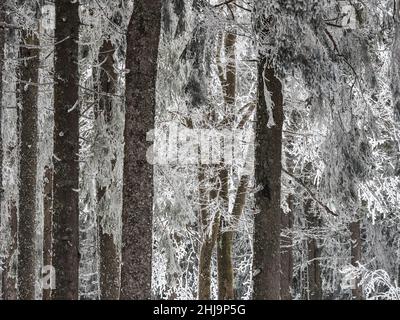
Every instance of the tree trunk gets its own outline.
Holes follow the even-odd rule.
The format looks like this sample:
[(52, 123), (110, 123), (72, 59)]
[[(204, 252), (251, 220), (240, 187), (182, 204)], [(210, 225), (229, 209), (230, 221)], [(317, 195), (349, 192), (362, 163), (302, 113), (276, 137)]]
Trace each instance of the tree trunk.
[[(14, 196), (13, 198), (7, 199), (6, 210), (9, 215), (7, 217), (5, 212), (0, 215), (7, 221), (1, 221), (2, 225), (7, 228), (2, 230), (6, 235), (7, 241), (4, 260), (1, 266), (3, 269), (1, 274), (2, 294), (2, 299), (7, 300), (17, 300), (17, 279), (16, 275), (17, 269), (17, 249), (18, 237), (17, 233), (18, 229), (18, 212), (17, 203)], [(17, 38), (15, 30), (10, 30), (5, 27), (0, 27), (0, 72), (1, 76), (0, 81), (0, 95), (1, 99), (0, 102), (1, 106), (0, 113), (0, 129), (2, 129), (0, 133), (0, 140), (1, 172), (0, 177), (1, 181), (0, 188), (0, 198), (2, 202), (6, 200), (5, 198), (3, 186), (3, 162), (4, 158), (2, 133), (4, 132), (5, 128), (1, 128), (1, 122), (3, 115), (3, 101), (2, 97), (4, 92), (3, 81), (3, 71), (5, 71), (5, 60), (4, 52), (6, 43), (13, 47)], [(9, 23), (9, 16), (7, 16), (5, 11), (6, 9), (7, 1), (1, 1), (0, 6), (0, 21), (7, 23)], [(13, 149), (18, 145), (18, 139), (13, 146), (9, 146), (7, 152), (9, 153), (13, 153)]]
[[(3, 171), (2, 173), (3, 165), (3, 147), (2, 130), (3, 108), (3, 73), (5, 66), (4, 61), (5, 63), (5, 57), (4, 53), (5, 49), (6, 33), (6, 27), (0, 27), (0, 169), (0, 201), (2, 202), (4, 198), (3, 179)], [(5, 23), (6, 19), (5, 6), (4, 0), (0, 4), (0, 23)], [(1, 212), (0, 214), (0, 226), (1, 224)]]
[(128, 27), (127, 40), (126, 68), (130, 71), (126, 77), (126, 103), (125, 130), (124, 135), (125, 143), (122, 232), (122, 242), (121, 299), (151, 299), (152, 228), (153, 190), (153, 168), (146, 158), (146, 153), (149, 146), (146, 142), (146, 134), (154, 128), (155, 107), (158, 52), (161, 21), (161, 0), (137, 0), (135, 4), (130, 23)]
[(22, 42), (20, 46), (19, 87), (18, 93), (21, 107), (20, 132), (20, 173), (19, 196), (18, 246), (18, 280), (19, 298), (23, 300), (31, 300), (35, 299), (36, 264), (37, 264), (36, 253), (36, 190), (37, 168), (38, 120), (38, 109), (37, 105), (38, 101), (39, 51), (39, 41), (36, 35), (31, 31), (22, 31)]
[(53, 265), (56, 271), (56, 287), (52, 294), (52, 299), (78, 299), (79, 240), (79, 198), (78, 194), (79, 182), (79, 103), (78, 99), (79, 87), (78, 62), (79, 18), (79, 1), (59, 0), (55, 2), (56, 19), (55, 36), (55, 67), (54, 106), (54, 188), (53, 211)]
[[(233, 279), (232, 250), (233, 243), (233, 236), (232, 232), (223, 231), (223, 227), (230, 227), (225, 220), (223, 214), (220, 212), (220, 222), (217, 239), (217, 260), (218, 282), (218, 300), (228, 300), (234, 298)], [(219, 171), (219, 179), (221, 183), (219, 195), (224, 205), (224, 210), (228, 213), (229, 189), (229, 173), (225, 163), (223, 163)]]
[[(292, 286), (293, 270), (293, 258), (292, 239), (290, 238), (284, 241), (280, 240), (283, 242), (283, 248), (281, 248), (281, 270), (282, 268), (281, 277), (281, 300), (292, 300), (291, 290)], [(281, 221), (281, 225), (282, 229), (291, 229), (293, 225), (293, 202), (294, 198), (291, 193), (288, 197), (288, 203), (290, 211), (286, 214), (282, 212)]]
[[(321, 300), (323, 292), (322, 291), (322, 287), (321, 270), (319, 258), (320, 258), (320, 250), (317, 241), (314, 237), (310, 237), (307, 241), (308, 259), (308, 300)], [(307, 199), (304, 207), (304, 211), (307, 221), (307, 226), (308, 230), (311, 230), (319, 228), (319, 217), (315, 216), (311, 209), (312, 209), (312, 199)]]
[(199, 180), (200, 216), (201, 214), (200, 220), (201, 230), (200, 232), (202, 240), (199, 257), (199, 267), (198, 290), (198, 300), (209, 300), (211, 297), (211, 263), (213, 251), (217, 240), (220, 223), (220, 217), (218, 213), (215, 216), (209, 227), (208, 219), (209, 213), (208, 206), (211, 199), (215, 199), (217, 193), (215, 189), (213, 192), (208, 192), (205, 187), (206, 181), (205, 168), (203, 165), (199, 170)]
[(11, 200), (8, 204), (8, 211), (10, 215), (8, 226), (10, 231), (9, 236), (9, 243), (8, 247), (7, 256), (4, 263), (4, 269), (2, 275), (2, 291), (4, 300), (17, 300), (17, 280), (16, 275), (17, 247), (18, 239), (17, 232), (18, 228), (17, 205), (16, 200)]
[[(6, 27), (0, 27), (0, 231), (2, 223), (1, 222), (2, 218), (1, 205), (4, 200), (3, 175), (3, 147), (2, 130), (3, 108), (3, 73), (5, 66), (5, 57), (4, 53), (5, 49), (6, 33)], [(5, 23), (6, 19), (5, 6), (5, 0), (0, 3), (0, 22)], [(5, 268), (4, 262), (0, 260), (0, 269)], [(4, 270), (0, 270), (1, 284), (3, 278)], [(0, 300), (3, 295), (3, 291), (4, 290), (0, 289)]]
[[(43, 214), (43, 266), (52, 266), (52, 223), (53, 201), (53, 171), (51, 167), (45, 166), (44, 177)], [(43, 300), (51, 300), (51, 289), (43, 289)]]
[[(357, 221), (350, 223), (351, 241), (351, 263), (354, 267), (358, 267), (358, 263), (361, 263), (361, 234), (360, 221)], [(361, 300), (363, 299), (362, 292), (362, 288), (359, 284), (359, 279), (356, 279), (354, 285), (352, 289), (352, 298), (355, 300)]]
[[(217, 251), (218, 281), (218, 298), (221, 300), (230, 300), (234, 299), (234, 277), (232, 256), (233, 240), (233, 234), (231, 231), (223, 232), (222, 229), (229, 226), (221, 213), (221, 225), (218, 237)], [(229, 114), (232, 114), (232, 109), (234, 109), (236, 100), (236, 34), (228, 32), (225, 38), (224, 44), (226, 57), (228, 61), (226, 67), (226, 74), (220, 75), (224, 93), (224, 97), (226, 108), (225, 122), (228, 130), (232, 130), (233, 119), (230, 118)], [(219, 176), (221, 183), (221, 189), (220, 196), (225, 205), (224, 209), (227, 213), (229, 209), (229, 176), (228, 163), (222, 162)]]
[[(107, 172), (109, 176), (105, 178), (106, 183), (102, 182), (102, 176), (97, 181), (97, 212), (99, 239), (100, 272), (100, 298), (107, 300), (118, 300), (120, 291), (120, 260), (119, 251), (114, 239), (114, 235), (102, 227), (107, 224), (107, 220), (114, 213), (108, 212), (104, 209), (104, 204), (107, 200), (106, 195), (111, 185), (114, 166), (115, 166), (115, 161), (105, 165), (111, 169), (111, 172)], [(111, 138), (106, 134), (112, 134), (112, 128), (111, 128), (113, 100), (112, 95), (116, 94), (115, 82), (118, 80), (114, 70), (114, 60), (113, 56), (115, 49), (111, 41), (105, 40), (100, 50), (98, 59), (99, 63), (103, 62), (100, 71), (99, 84), (98, 88), (99, 92), (99, 102), (98, 107), (95, 113), (98, 126), (102, 124), (103, 128), (99, 128), (99, 136), (106, 136), (106, 140)], [(105, 157), (107, 160), (111, 155), (105, 154), (112, 151), (102, 145), (98, 145), (95, 150), (96, 157)], [(101, 144), (103, 140), (99, 139)], [(118, 230), (115, 230), (116, 235)]]
[[(281, 197), (281, 173), (282, 165), (281, 161), (282, 145), (283, 103), (282, 84), (276, 76), (273, 68), (267, 65), (266, 58), (261, 58), (258, 67), (258, 86), (259, 90), (256, 131), (255, 162), (255, 173), (256, 185), (262, 188), (255, 196), (256, 205), (260, 211), (255, 215), (254, 228), (253, 286), (253, 298), (271, 300), (280, 299), (280, 249), (281, 215), (280, 201)], [(267, 106), (265, 96), (270, 94), (274, 106)], [(275, 125), (272, 125), (268, 108), (271, 109)], [(264, 93), (264, 88), (268, 91)]]
[[(294, 284), (293, 279), (293, 246), (292, 235), (290, 234), (287, 236), (281, 238), (281, 261), (281, 296), (282, 300), (291, 300), (293, 296), (291, 292)], [(282, 230), (287, 229), (292, 230), (294, 217), (296, 188), (290, 179), (288, 183), (289, 194), (287, 200), (289, 211), (286, 215), (282, 209), (281, 226)], [(293, 176), (295, 165), (294, 157), (291, 153), (294, 147), (295, 139), (290, 135), (285, 135), (286, 147), (286, 151), (285, 155), (287, 171)], [(299, 130), (297, 127), (300, 122), (297, 116), (297, 112), (292, 112), (288, 115), (290, 118), (286, 126), (286, 130), (295, 131)]]

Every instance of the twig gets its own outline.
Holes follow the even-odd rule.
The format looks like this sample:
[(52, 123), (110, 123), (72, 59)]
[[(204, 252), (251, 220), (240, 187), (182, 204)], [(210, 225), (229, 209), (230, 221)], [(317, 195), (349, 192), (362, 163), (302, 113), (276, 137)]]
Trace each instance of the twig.
[(282, 167), (282, 171), (286, 174), (301, 186), (304, 188), (314, 201), (315, 201), (328, 213), (336, 217), (338, 217), (338, 214), (334, 212), (326, 205), (316, 198), (315, 194), (298, 178), (296, 177), (285, 169), (283, 168)]

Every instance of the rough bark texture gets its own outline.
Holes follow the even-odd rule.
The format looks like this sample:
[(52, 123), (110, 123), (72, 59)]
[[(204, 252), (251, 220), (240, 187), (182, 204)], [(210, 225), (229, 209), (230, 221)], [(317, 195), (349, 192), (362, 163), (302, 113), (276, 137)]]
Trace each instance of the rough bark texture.
[[(221, 231), (225, 227), (229, 227), (226, 222), (221, 213), (221, 225), (218, 237), (217, 253), (218, 283), (218, 299), (225, 300), (234, 299), (234, 277), (232, 256), (233, 240), (233, 235), (232, 231), (226, 232)], [(227, 58), (226, 73), (220, 70), (221, 83), (223, 87), (224, 98), (226, 106), (226, 112), (224, 122), (228, 130), (232, 128), (233, 120), (230, 115), (235, 107), (236, 97), (236, 34), (228, 32), (224, 40), (225, 54)], [(220, 197), (223, 202), (226, 213), (229, 209), (229, 169), (226, 163), (222, 162), (219, 176), (221, 183), (221, 188)]]
[(121, 299), (151, 299), (152, 235), (153, 185), (153, 167), (146, 159), (146, 152), (150, 145), (146, 140), (146, 134), (154, 128), (155, 104), (155, 94), (158, 54), (161, 20), (161, 0), (137, 0), (135, 4), (127, 34), (127, 41), (126, 68), (130, 70), (126, 77), (126, 101), (124, 167), (122, 237)]
[(38, 121), (38, 108), (37, 104), (38, 94), (39, 58), (39, 42), (37, 37), (32, 32), (22, 31), (22, 41), (20, 45), (20, 54), (19, 79), (18, 92), (21, 109), (20, 130), (20, 173), (19, 196), (18, 248), (19, 252), (18, 259), (18, 280), (19, 298), (25, 300), (33, 300), (35, 296), (36, 266), (37, 262), (36, 255), (36, 190), (37, 168)]
[[(322, 293), (322, 288), (321, 269), (319, 260), (321, 256), (317, 241), (314, 237), (310, 237), (307, 241), (308, 255), (308, 300), (321, 300), (323, 292)], [(315, 215), (312, 211), (312, 199), (307, 199), (304, 208), (304, 212), (306, 216), (308, 230), (312, 230), (318, 228), (320, 223), (319, 217)]]
[[(292, 300), (292, 295), (291, 290), (294, 286), (293, 275), (293, 269), (294, 265), (293, 256), (293, 246), (292, 235), (288, 234), (281, 238), (281, 300)], [(282, 230), (287, 229), (292, 230), (293, 226), (295, 205), (295, 194), (296, 190), (292, 180), (287, 181), (289, 189), (295, 190), (287, 196), (287, 202), (289, 209), (289, 213), (284, 213), (282, 209), (281, 225)], [(295, 139), (292, 135), (286, 135), (285, 138), (287, 150), (285, 154), (287, 172), (293, 175), (295, 166), (295, 162), (290, 151), (294, 149)], [(288, 116), (290, 117), (286, 125), (286, 129), (294, 132), (298, 130), (297, 126), (301, 123), (297, 116), (297, 112), (291, 112)]]
[(219, 234), (219, 238), (217, 250), (218, 256), (218, 279), (219, 295), (218, 297), (220, 300), (235, 299), (234, 281), (233, 260), (232, 250), (233, 248), (234, 233), (245, 206), (246, 200), (247, 189), (249, 182), (249, 175), (243, 175), (240, 179), (232, 211), (232, 225), (230, 226), (230, 230)]
[[(1, 267), (3, 268), (2, 275), (2, 298), (5, 300), (13, 300), (17, 299), (17, 280), (16, 276), (17, 268), (17, 248), (18, 238), (17, 234), (18, 230), (18, 211), (16, 197), (12, 197), (11, 199), (8, 199), (6, 204), (9, 215), (3, 225), (7, 225), (7, 230), (6, 230), (8, 242), (6, 245), (6, 256)], [(1, 47), (0, 52), (2, 56), (0, 59), (1, 73), (4, 69), (4, 54), (5, 44), (14, 45), (16, 42), (17, 37), (15, 29), (10, 30), (6, 28), (0, 28), (0, 37)], [(4, 10), (6, 9), (7, 1), (3, 1), (0, 3), (1, 21), (9, 22), (10, 17), (6, 15)], [(18, 146), (19, 140), (17, 140), (13, 146), (9, 146), (7, 150), (4, 151), (8, 153), (13, 153), (13, 149)], [(1, 166), (2, 168), (4, 152), (3, 151), (3, 143), (2, 138), (0, 138), (1, 154)], [(5, 201), (2, 183), (0, 192), (1, 201)], [(3, 82), (0, 86), (2, 96), (3, 92)], [(4, 112), (2, 104), (0, 113)], [(4, 130), (4, 128), (0, 135), (1, 137)], [(0, 175), (2, 177), (2, 171)]]
[[(274, 69), (266, 65), (266, 59), (262, 57), (258, 66), (259, 90), (256, 131), (255, 162), (255, 173), (256, 185), (263, 188), (254, 195), (259, 213), (255, 215), (254, 229), (253, 287), (253, 298), (271, 300), (280, 299), (280, 248), (281, 214), (280, 202), (281, 194), (281, 168), (283, 109), (282, 85), (280, 81), (275, 75)], [(269, 114), (264, 95), (270, 95), (273, 103), (272, 109), (275, 126), (268, 127)], [(268, 91), (264, 93), (264, 84)]]
[(230, 300), (234, 299), (234, 289), (233, 285), (234, 277), (232, 256), (233, 238), (233, 232), (229, 231), (219, 233), (218, 240), (217, 248), (218, 268), (218, 300)]
[[(111, 300), (115, 300), (119, 298), (120, 288), (120, 260), (119, 251), (112, 234), (106, 232), (103, 227), (104, 220), (113, 213), (104, 212), (102, 202), (107, 200), (103, 198), (111, 185), (104, 185), (97, 181), (97, 195), (98, 207), (97, 205), (100, 259), (99, 271), (100, 275), (100, 295), (101, 299)], [(114, 70), (114, 60), (113, 56), (115, 49), (111, 41), (105, 40), (100, 50), (98, 60), (103, 63), (100, 71), (99, 84), (99, 103), (96, 114), (96, 118), (102, 115), (104, 119), (104, 126), (103, 130), (110, 132), (110, 128), (112, 117), (112, 95), (116, 93), (115, 83), (117, 76)], [(103, 152), (111, 152), (108, 149), (104, 151), (102, 149), (103, 145), (96, 148), (97, 156), (101, 157)], [(114, 164), (109, 165), (114, 169)], [(110, 184), (113, 182), (109, 180)]]
[[(361, 263), (361, 234), (360, 221), (357, 221), (350, 223), (351, 241), (351, 264), (356, 267), (358, 267), (358, 263)], [(355, 300), (361, 300), (363, 299), (362, 292), (362, 288), (359, 284), (359, 279), (356, 279), (354, 286), (352, 289), (352, 298)]]
[[(1, 27), (0, 28), (0, 169), (0, 201), (3, 201), (4, 194), (3, 185), (3, 175), (2, 171), (3, 165), (3, 148), (2, 129), (3, 107), (3, 71), (5, 66), (4, 63), (5, 56), (4, 55), (6, 35), (6, 29)], [(0, 23), (5, 23), (6, 17), (4, 0), (0, 4)], [(0, 215), (0, 224), (1, 222), (1, 213)]]
[(8, 204), (8, 211), (10, 214), (9, 222), (8, 226), (10, 231), (9, 230), (10, 241), (8, 246), (7, 257), (5, 260), (3, 265), (4, 269), (2, 275), (2, 291), (4, 300), (16, 300), (17, 296), (16, 261), (18, 237), (17, 234), (18, 227), (17, 208), (17, 204), (15, 200), (11, 200)]
[[(291, 300), (292, 298), (291, 292), (293, 275), (293, 255), (292, 242), (291, 238), (284, 238), (280, 240), (282, 244), (281, 253), (281, 300)], [(290, 194), (288, 197), (288, 204), (291, 211), (286, 214), (282, 212), (281, 219), (281, 225), (282, 229), (291, 229), (293, 225), (293, 216), (292, 212), (293, 208), (293, 195)]]
[(199, 190), (200, 204), (200, 219), (201, 230), (200, 232), (202, 240), (199, 257), (199, 267), (198, 290), (198, 300), (209, 300), (211, 297), (211, 261), (214, 248), (217, 241), (220, 224), (220, 218), (219, 214), (216, 214), (210, 226), (208, 220), (209, 214), (208, 205), (210, 201), (216, 197), (216, 189), (209, 193), (205, 187), (206, 181), (205, 168), (200, 166), (199, 173), (199, 182), (200, 186)]
[[(44, 171), (43, 206), (43, 266), (52, 266), (52, 223), (53, 201), (53, 169), (46, 166)], [(51, 299), (51, 289), (43, 289), (43, 300), (47, 300)]]
[[(217, 260), (218, 282), (218, 299), (223, 300), (232, 299), (234, 298), (233, 281), (232, 248), (233, 244), (233, 237), (232, 233), (223, 231), (224, 228), (229, 226), (225, 220), (222, 212), (218, 215), (221, 217), (217, 240)], [(228, 211), (229, 191), (229, 172), (224, 162), (221, 166), (219, 173), (219, 179), (221, 182), (219, 196), (224, 205), (223, 207), (226, 212)]]
[(53, 211), (53, 265), (56, 270), (56, 288), (52, 293), (52, 299), (78, 299), (79, 235), (79, 227), (78, 223), (79, 211), (79, 199), (78, 195), (79, 181), (79, 111), (78, 94), (79, 90), (78, 67), (78, 55), (79, 21), (78, 1), (72, 2), (68, 0), (60, 0), (55, 2), (56, 14), (55, 43), (56, 42), (55, 50), (54, 123), (54, 188)]
[[(3, 147), (2, 130), (3, 108), (3, 72), (5, 67), (4, 62), (5, 57), (4, 55), (6, 35), (6, 29), (1, 27), (0, 28), (0, 204), (4, 201), (3, 176)], [(4, 0), (0, 4), (0, 23), (5, 23), (6, 17)], [(4, 267), (3, 261), (0, 261), (0, 268)], [(0, 229), (1, 227), (1, 223), (2, 215), (0, 211)], [(2, 291), (4, 290), (0, 290), (0, 297), (1, 299), (3, 294)], [(3, 271), (0, 272), (1, 279), (3, 278)], [(0, 282), (2, 284), (2, 279)]]

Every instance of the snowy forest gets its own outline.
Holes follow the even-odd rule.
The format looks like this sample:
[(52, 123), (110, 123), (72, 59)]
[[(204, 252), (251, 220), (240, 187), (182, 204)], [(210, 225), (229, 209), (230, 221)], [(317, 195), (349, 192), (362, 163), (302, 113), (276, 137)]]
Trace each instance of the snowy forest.
[(0, 0), (0, 202), (0, 300), (390, 300), (400, 300), (400, 103), (400, 0)]

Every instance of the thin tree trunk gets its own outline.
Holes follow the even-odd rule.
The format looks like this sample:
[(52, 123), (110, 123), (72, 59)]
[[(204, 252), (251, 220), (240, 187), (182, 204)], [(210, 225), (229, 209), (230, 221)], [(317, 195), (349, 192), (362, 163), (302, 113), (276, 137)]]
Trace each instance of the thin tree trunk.
[[(253, 290), (253, 298), (271, 300), (280, 299), (280, 249), (281, 215), (280, 201), (281, 197), (281, 175), (282, 165), (281, 161), (282, 145), (283, 105), (282, 84), (276, 76), (273, 68), (267, 65), (266, 58), (261, 58), (258, 67), (258, 86), (259, 90), (256, 131), (255, 164), (255, 173), (256, 185), (262, 188), (255, 196), (256, 205), (260, 212), (255, 215), (254, 226)], [(267, 106), (265, 96), (270, 94), (274, 106)], [(271, 121), (268, 107), (270, 107), (275, 125), (271, 126)], [(265, 87), (268, 92), (264, 92)]]
[(78, 299), (79, 240), (79, 199), (78, 195), (79, 181), (79, 103), (78, 99), (79, 87), (78, 62), (79, 18), (79, 1), (57, 0), (55, 4), (56, 17), (55, 40), (55, 60), (54, 123), (54, 188), (53, 211), (53, 265), (56, 271), (56, 287), (52, 294), (52, 299)]
[[(98, 179), (97, 184), (97, 212), (99, 239), (100, 261), (100, 299), (115, 300), (119, 298), (120, 288), (120, 260), (119, 251), (114, 239), (114, 235), (103, 228), (103, 224), (107, 224), (107, 218), (113, 214), (105, 212), (103, 202), (107, 200), (105, 196), (112, 182), (112, 172), (109, 172), (109, 185), (104, 185)], [(105, 40), (100, 50), (98, 62), (104, 62), (101, 66), (99, 82), (99, 104), (96, 113), (96, 120), (106, 127), (99, 129), (103, 131), (111, 132), (112, 110), (113, 102), (112, 95), (116, 93), (115, 84), (117, 77), (114, 70), (114, 60), (113, 56), (115, 49), (111, 41)], [(104, 146), (100, 145), (96, 147), (97, 157), (110, 156), (102, 152), (110, 152), (109, 148), (103, 151)], [(113, 171), (115, 162), (108, 164)], [(103, 118), (104, 122), (99, 121), (99, 117)]]
[[(17, 299), (17, 265), (18, 223), (18, 213), (17, 202), (14, 197), (7, 200), (7, 211), (10, 215), (6, 218), (3, 212), (1, 217), (5, 218), (3, 225), (7, 227), (6, 233), (7, 245), (5, 254), (6, 256), (1, 267), (3, 268), (2, 275), (2, 298), (5, 300), (13, 300)], [(5, 71), (4, 58), (5, 42), (7, 42), (10, 46), (15, 44), (17, 38), (15, 30), (9, 30), (4, 27), (0, 27), (0, 33), (1, 47), (0, 52), (2, 56), (0, 59), (1, 72)], [(0, 5), (1, 21), (8, 23), (9, 18), (5, 13), (7, 2), (3, 0)], [(1, 167), (3, 167), (4, 153), (2, 137), (0, 138), (1, 158)], [(5, 201), (4, 195), (3, 182), (1, 182), (1, 201)], [(13, 154), (13, 149), (17, 146), (19, 141), (17, 140), (14, 146), (9, 146), (8, 152)], [(1, 97), (4, 91), (3, 84), (3, 74), (0, 80), (1, 80)], [(1, 102), (1, 116), (3, 115), (3, 111), (2, 99)], [(5, 128), (2, 128), (0, 135), (4, 132)], [(1, 171), (1, 181), (3, 179)], [(18, 118), (17, 120), (17, 127), (18, 125)]]
[[(45, 166), (44, 177), (43, 214), (44, 215), (43, 220), (43, 266), (52, 266), (52, 223), (53, 201), (53, 170), (51, 167)], [(43, 289), (43, 300), (51, 300), (51, 289)]]
[(8, 204), (8, 211), (10, 214), (8, 226), (9, 228), (9, 243), (8, 247), (7, 256), (4, 263), (4, 269), (2, 275), (2, 284), (3, 300), (17, 300), (17, 280), (16, 276), (17, 262), (17, 248), (18, 238), (17, 234), (18, 228), (17, 205), (16, 200), (10, 200)]
[[(354, 267), (358, 267), (358, 263), (361, 263), (361, 232), (360, 221), (357, 221), (350, 223), (351, 241), (351, 263)], [(356, 279), (354, 285), (352, 289), (352, 298), (355, 300), (361, 300), (363, 299), (362, 292), (362, 288), (359, 284), (359, 279)]]
[[(1, 210), (4, 199), (3, 176), (3, 143), (2, 130), (3, 108), (3, 73), (5, 66), (5, 57), (4, 53), (5, 49), (6, 33), (6, 27), (0, 27), (0, 231), (1, 227), (2, 214)], [(5, 23), (6, 19), (5, 5), (5, 1), (0, 1), (0, 23)], [(4, 271), (0, 270), (1, 283), (2, 282), (3, 276)], [(1, 260), (0, 269), (4, 268), (3, 260), (2, 262)], [(3, 295), (2, 291), (4, 290), (0, 289), (0, 299)]]
[(37, 103), (38, 95), (39, 49), (39, 41), (36, 35), (31, 31), (22, 31), (22, 42), (20, 46), (19, 87), (18, 93), (21, 107), (20, 132), (20, 173), (19, 196), (18, 248), (18, 282), (19, 298), (23, 300), (33, 300), (35, 296), (36, 266), (37, 262), (36, 255), (36, 194), (37, 164), (38, 124), (38, 112)]
[[(207, 188), (210, 178), (207, 170), (208, 166), (204, 164), (200, 164), (198, 169), (199, 199), (200, 206), (198, 227), (201, 239), (199, 247), (198, 285), (197, 290), (198, 300), (209, 300), (211, 297), (211, 264), (213, 252), (217, 239), (218, 231), (220, 223), (220, 217), (217, 213), (212, 222), (208, 220), (210, 214), (209, 209), (210, 198), (215, 199), (217, 193), (215, 191), (211, 192)], [(204, 62), (209, 59), (209, 50), (206, 46), (207, 40), (207, 27), (200, 23), (194, 29), (192, 38), (187, 47), (185, 55), (186, 60), (192, 63), (192, 69), (185, 89), (188, 93), (192, 107), (201, 109), (202, 106), (208, 104), (207, 93), (204, 91), (207, 86), (207, 66), (209, 64)], [(193, 3), (194, 12), (198, 15), (201, 15), (200, 10), (204, 4), (197, 1), (197, 4)], [(189, 120), (187, 126), (193, 130), (193, 123)], [(213, 118), (215, 116), (212, 112), (205, 117)], [(201, 159), (201, 151), (199, 147), (198, 154)]]
[[(0, 169), (0, 201), (2, 202), (4, 198), (3, 179), (3, 175), (2, 171), (3, 165), (3, 147), (2, 130), (3, 108), (3, 73), (5, 66), (5, 57), (4, 53), (5, 49), (6, 33), (6, 27), (0, 27)], [(0, 23), (5, 23), (6, 19), (5, 6), (5, 0), (0, 2)], [(1, 212), (0, 214), (0, 224), (1, 222)]]
[(126, 68), (130, 71), (126, 77), (126, 103), (125, 130), (124, 135), (125, 143), (122, 232), (122, 240), (121, 299), (151, 299), (152, 229), (153, 191), (153, 168), (146, 158), (146, 153), (149, 146), (146, 142), (146, 134), (154, 128), (155, 105), (158, 52), (161, 22), (161, 0), (137, 0), (135, 4), (130, 23), (128, 27), (127, 40)]
[[(281, 280), (281, 300), (292, 300), (293, 277), (293, 246), (292, 235), (290, 234), (285, 237), (281, 238)], [(295, 205), (295, 190), (290, 190), (287, 200), (289, 211), (286, 215), (282, 210), (281, 224), (282, 230), (287, 229), (291, 230), (293, 228), (293, 224)], [(292, 175), (294, 174), (295, 163), (294, 159), (290, 151), (292, 150), (295, 142), (293, 136), (287, 135), (285, 139), (287, 145), (285, 154), (287, 171)], [(286, 127), (286, 130), (294, 131), (298, 130), (297, 126), (299, 122), (296, 111), (289, 114), (290, 118)], [(288, 188), (294, 188), (290, 180)]]
[(210, 300), (211, 296), (211, 263), (213, 251), (217, 240), (220, 223), (220, 217), (218, 213), (215, 216), (210, 226), (208, 220), (209, 214), (208, 206), (211, 200), (216, 198), (217, 194), (216, 189), (209, 193), (206, 187), (206, 180), (205, 167), (201, 166), (199, 170), (199, 187), (200, 209), (200, 219), (202, 243), (200, 248), (199, 261), (198, 295), (198, 300)]
[[(308, 300), (321, 300), (323, 292), (322, 291), (322, 287), (321, 270), (319, 258), (320, 258), (320, 250), (317, 241), (314, 237), (307, 238), (308, 262)], [(307, 199), (304, 207), (304, 211), (307, 221), (307, 227), (310, 231), (319, 227), (319, 219), (312, 211), (312, 199)]]
[[(233, 234), (231, 231), (225, 232), (222, 231), (224, 227), (229, 227), (228, 223), (224, 219), (221, 213), (221, 225), (218, 237), (217, 252), (218, 284), (218, 298), (221, 300), (229, 300), (234, 299), (234, 277), (232, 256), (233, 240)], [(224, 42), (225, 54), (228, 61), (226, 67), (226, 74), (221, 75), (221, 70), (220, 73), (221, 83), (223, 87), (225, 103), (227, 108), (225, 118), (225, 122), (229, 130), (232, 129), (233, 119), (230, 118), (229, 114), (233, 114), (232, 109), (235, 107), (236, 97), (236, 36), (234, 33), (228, 32)], [(219, 176), (221, 183), (221, 191), (220, 196), (225, 205), (225, 211), (229, 211), (229, 175), (228, 164), (223, 161), (220, 168)]]
[[(285, 238), (283, 242), (283, 246), (281, 249), (281, 270), (282, 268), (281, 277), (281, 300), (292, 300), (291, 290), (292, 286), (293, 270), (293, 259), (292, 238)], [(291, 193), (288, 197), (288, 204), (290, 211), (286, 214), (282, 212), (281, 219), (281, 225), (282, 229), (291, 229), (293, 225), (293, 200), (294, 197)]]
[[(233, 281), (232, 249), (233, 243), (233, 237), (232, 233), (223, 231), (223, 227), (229, 227), (226, 222), (222, 213), (220, 213), (220, 223), (217, 239), (217, 260), (218, 282), (218, 300), (228, 300), (234, 298)], [(219, 179), (221, 183), (219, 196), (225, 205), (223, 210), (228, 211), (229, 191), (229, 173), (225, 164), (222, 164), (219, 173)]]

